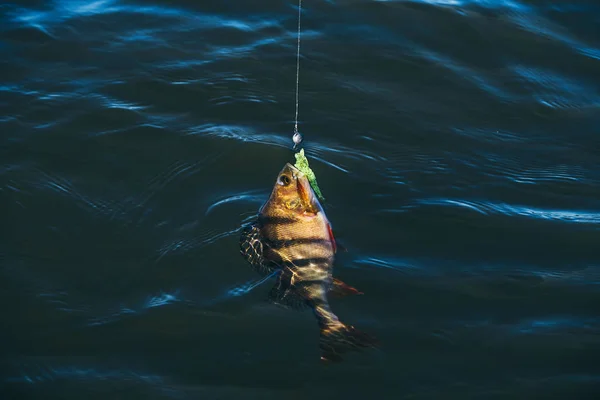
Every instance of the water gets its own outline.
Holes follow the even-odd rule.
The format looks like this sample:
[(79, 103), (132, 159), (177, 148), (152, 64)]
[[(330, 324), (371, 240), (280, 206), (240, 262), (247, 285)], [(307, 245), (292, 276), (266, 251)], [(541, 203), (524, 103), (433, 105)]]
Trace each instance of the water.
[(600, 7), (596, 1), (449, 1), (391, 1), (354, 0), (304, 1), (299, 116), (306, 151), (326, 200), (325, 207), (339, 241), (349, 250), (338, 256), (335, 275), (366, 294), (331, 302), (341, 319), (379, 337), (382, 349), (351, 355), (340, 365), (323, 366), (318, 363), (317, 326), (311, 314), (283, 310), (265, 303), (272, 281), (262, 283), (237, 252), (239, 229), (267, 198), (280, 168), (294, 157), (291, 150), (295, 105), (297, 7), (295, 1), (141, 2), (64, 0), (5, 2), (0, 7), (0, 195), (2, 238), (0, 242), (1, 368), (2, 399), (276, 399), (375, 397), (389, 399), (589, 399), (600, 393), (600, 74)]

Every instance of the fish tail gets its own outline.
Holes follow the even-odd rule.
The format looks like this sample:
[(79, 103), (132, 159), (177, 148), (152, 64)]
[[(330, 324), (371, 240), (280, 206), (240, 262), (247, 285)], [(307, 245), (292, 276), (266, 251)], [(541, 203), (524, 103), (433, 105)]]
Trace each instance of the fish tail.
[(363, 332), (350, 325), (339, 322), (337, 324), (321, 327), (319, 344), (321, 351), (321, 360), (328, 361), (338, 362), (342, 360), (342, 354), (351, 351), (358, 351), (364, 348), (376, 347), (378, 342), (374, 337)]
[(319, 322), (320, 330), (320, 338), (319, 345), (321, 352), (321, 360), (328, 361), (338, 362), (342, 360), (342, 355), (350, 351), (358, 351), (365, 348), (373, 347), (377, 347), (378, 342), (374, 337), (363, 332), (350, 325), (342, 323), (338, 318), (331, 310), (328, 303), (324, 299), (317, 304), (313, 303), (315, 313)]

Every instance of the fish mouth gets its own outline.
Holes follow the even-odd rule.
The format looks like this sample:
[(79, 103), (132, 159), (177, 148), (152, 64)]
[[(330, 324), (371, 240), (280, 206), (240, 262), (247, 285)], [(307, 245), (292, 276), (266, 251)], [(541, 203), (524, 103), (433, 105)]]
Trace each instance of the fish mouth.
[(303, 174), (297, 177), (297, 189), (299, 196), (304, 206), (307, 213), (316, 214), (317, 212), (316, 200), (315, 195), (309, 182), (305, 175)]
[(308, 181), (307, 178), (304, 173), (293, 165), (287, 162), (280, 172), (280, 176), (282, 174), (289, 174), (291, 178), (298, 182), (305, 180)]
[(306, 212), (312, 214), (316, 214), (318, 210), (316, 203), (316, 198), (308, 179), (302, 171), (290, 163), (287, 162), (280, 173), (285, 173), (291, 175), (296, 184), (296, 190), (299, 198), (303, 205)]
[(304, 174), (300, 170), (290, 163), (286, 163), (282, 171), (283, 172), (287, 172), (287, 171), (291, 172), (294, 176), (304, 176)]

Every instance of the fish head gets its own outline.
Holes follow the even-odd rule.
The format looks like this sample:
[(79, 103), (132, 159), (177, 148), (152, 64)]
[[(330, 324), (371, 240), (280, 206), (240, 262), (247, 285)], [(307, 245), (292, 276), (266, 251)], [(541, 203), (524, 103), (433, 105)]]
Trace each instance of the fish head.
[(265, 204), (261, 212), (266, 213), (309, 215), (314, 215), (323, 210), (314, 192), (306, 175), (290, 163), (286, 163), (278, 175), (269, 199)]

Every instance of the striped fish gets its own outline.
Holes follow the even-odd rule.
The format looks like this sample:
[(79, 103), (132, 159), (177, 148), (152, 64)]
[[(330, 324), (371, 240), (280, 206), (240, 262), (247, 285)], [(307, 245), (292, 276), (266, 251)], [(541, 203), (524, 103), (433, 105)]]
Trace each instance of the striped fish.
[(244, 228), (240, 240), (240, 251), (246, 260), (255, 270), (263, 275), (278, 272), (276, 282), (269, 294), (269, 301), (293, 309), (311, 308), (320, 327), (320, 339), (321, 359), (328, 361), (340, 361), (344, 352), (375, 346), (375, 340), (351, 326), (341, 322), (331, 309), (327, 297), (329, 293), (340, 296), (355, 294), (362, 294), (358, 290), (332, 277), (332, 269), (337, 249), (331, 226), (306, 176), (288, 162), (280, 172), (269, 198), (260, 209), (256, 220)]

